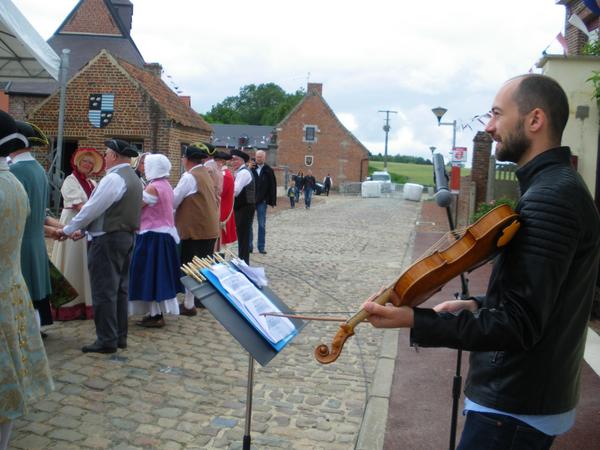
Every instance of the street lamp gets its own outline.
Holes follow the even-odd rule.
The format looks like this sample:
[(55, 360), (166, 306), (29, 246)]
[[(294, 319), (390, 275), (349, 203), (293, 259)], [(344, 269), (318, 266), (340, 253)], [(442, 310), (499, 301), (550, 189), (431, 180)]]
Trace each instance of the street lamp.
[[(457, 124), (456, 120), (449, 122), (441, 122), (442, 118), (447, 111), (447, 109), (439, 106), (432, 109), (433, 114), (435, 115), (438, 121), (438, 126), (444, 125), (445, 126), (453, 126), (453, 136), (451, 154), (451, 161), (454, 155), (454, 151), (456, 147), (456, 132)], [(460, 175), (460, 167), (455, 168), (453, 164), (451, 175), (451, 190), (458, 190)]]
[(432, 109), (432, 111), (436, 117), (438, 121), (438, 126), (444, 125), (448, 125), (453, 127), (453, 136), (452, 149), (453, 151), (456, 146), (456, 119), (452, 122), (441, 122), (442, 117), (444, 116), (447, 111), (447, 109), (442, 107), (437, 107)]

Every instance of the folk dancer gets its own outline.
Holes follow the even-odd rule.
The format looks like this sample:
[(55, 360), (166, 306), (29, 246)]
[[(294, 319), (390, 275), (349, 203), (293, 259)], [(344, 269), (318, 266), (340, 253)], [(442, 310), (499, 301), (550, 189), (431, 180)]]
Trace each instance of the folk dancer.
[(231, 164), (235, 172), (234, 191), (235, 200), (234, 203), (234, 210), (236, 227), (236, 231), (238, 238), (238, 256), (248, 264), (250, 251), (249, 245), (250, 229), (253, 220), (255, 208), (255, 182), (250, 170), (246, 165), (249, 160), (249, 155), (241, 150), (234, 149), (230, 152), (232, 157)]
[[(36, 313), (36, 317), (40, 326), (51, 325), (53, 321), (49, 298), (51, 287), (48, 255), (45, 240), (45, 234), (55, 239), (62, 238), (56, 231), (62, 227), (59, 221), (46, 215), (49, 196), (49, 185), (45, 171), (32, 155), (32, 147), (38, 145), (48, 145), (48, 140), (41, 130), (33, 125), (25, 122), (16, 121), (17, 130), (28, 140), (26, 144), (19, 141), (13, 146), (14, 150), (10, 154), (11, 160), (10, 171), (23, 185), (28, 196), (31, 212), (27, 219), (21, 246), (21, 270), (30, 294)], [(45, 332), (40, 333), (45, 337)]]
[(131, 166), (131, 158), (136, 157), (139, 153), (125, 141), (118, 139), (105, 140), (106, 147), (104, 156), (107, 172), (80, 211), (62, 231), (70, 237), (86, 229), (88, 237), (88, 267), (90, 276), (96, 333), (95, 343), (81, 347), (83, 352), (114, 353), (118, 348), (127, 349), (128, 319), (128, 291), (130, 263), (133, 249), (135, 232), (139, 229), (142, 203), (142, 183)]
[(18, 148), (27, 147), (29, 143), (25, 136), (18, 132), (14, 119), (4, 111), (0, 111), (0, 226), (2, 230), (0, 234), (0, 330), (0, 379), (2, 383), (0, 389), (0, 450), (7, 450), (14, 420), (27, 414), (30, 406), (53, 389), (53, 384), (45, 351), (28, 288), (22, 275), (19, 262), (21, 253), (21, 243), (29, 210), (27, 193), (22, 185), (10, 171), (6, 160), (9, 153)]
[[(175, 223), (181, 240), (181, 260), (183, 264), (191, 262), (194, 256), (201, 258), (212, 254), (219, 234), (219, 212), (213, 180), (204, 164), (208, 158), (208, 154), (196, 145), (191, 145), (186, 148), (182, 160), (186, 171), (182, 176), (174, 190)], [(197, 313), (194, 297), (191, 291), (186, 289), (183, 303), (180, 307), (180, 314), (194, 317)]]
[(130, 270), (129, 297), (129, 306), (130, 314), (144, 314), (143, 320), (137, 321), (137, 325), (150, 328), (160, 328), (165, 326), (164, 314), (179, 315), (179, 306), (176, 296), (178, 292), (184, 292), (180, 279), (180, 264), (176, 246), (180, 241), (175, 226), (173, 214), (173, 190), (169, 182), (171, 163), (164, 154), (148, 154), (145, 159), (144, 174), (147, 184), (144, 190), (140, 229), (136, 237)]

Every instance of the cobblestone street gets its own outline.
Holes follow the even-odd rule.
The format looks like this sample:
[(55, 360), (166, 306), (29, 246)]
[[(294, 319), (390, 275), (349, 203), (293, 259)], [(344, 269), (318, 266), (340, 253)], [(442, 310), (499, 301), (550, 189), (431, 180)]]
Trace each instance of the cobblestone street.
[[(248, 356), (239, 345), (205, 309), (195, 317), (166, 317), (167, 326), (161, 329), (138, 328), (130, 319), (128, 348), (113, 355), (82, 354), (80, 348), (94, 339), (94, 321), (59, 322), (47, 329), (46, 344), (56, 386), (56, 390), (16, 423), (9, 449), (70, 449), (93, 448), (128, 449), (241, 448), (244, 426)], [(322, 312), (339, 311), (337, 315), (347, 317), (355, 313), (366, 298), (384, 284), (393, 281), (410, 261), (411, 247), (421, 204), (396, 198), (369, 198), (331, 196), (316, 198), (310, 211), (303, 208), (275, 210), (267, 220), (267, 255), (251, 254), (251, 265), (265, 267), (271, 289), (294, 310), (317, 315)], [(358, 440), (366, 404), (385, 334), (367, 324), (357, 327), (355, 336), (350, 338), (337, 362), (322, 366), (313, 358), (313, 349), (320, 343), (330, 344), (339, 326), (336, 322), (311, 322), (266, 368), (255, 364), (253, 410), (251, 433), (253, 448), (316, 449), (352, 449)]]

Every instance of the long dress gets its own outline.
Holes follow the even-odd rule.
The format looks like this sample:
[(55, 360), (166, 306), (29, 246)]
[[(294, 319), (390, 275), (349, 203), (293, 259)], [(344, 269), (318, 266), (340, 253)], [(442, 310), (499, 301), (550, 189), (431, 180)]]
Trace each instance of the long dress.
[(46, 217), (46, 209), (48, 205), (49, 191), (48, 179), (43, 168), (32, 156), (25, 160), (15, 158), (9, 167), (14, 176), (22, 183), (28, 196), (31, 212), (26, 222), (21, 249), (21, 270), (35, 307), (39, 312), (41, 320), (41, 325), (48, 325), (52, 323), (52, 319), (48, 297), (51, 292), (51, 288), (49, 268), (49, 262), (44, 235), (44, 224)]
[(146, 314), (156, 316), (164, 313), (178, 315), (179, 307), (176, 295), (184, 290), (180, 280), (180, 264), (176, 246), (179, 240), (174, 222), (173, 209), (173, 190), (166, 178), (153, 180), (148, 184), (155, 188), (158, 194), (156, 204), (147, 204), (143, 207), (141, 217), (140, 230), (137, 234), (130, 268), (129, 291), (129, 315)]
[(225, 245), (233, 243), (237, 241), (235, 221), (233, 210), (234, 200), (234, 178), (229, 169), (225, 168), (223, 170), (223, 188), (221, 196), (220, 215), (220, 222), (225, 224), (221, 226), (221, 245)]
[(0, 242), (0, 424), (13, 420), (27, 413), (28, 405), (52, 390), (53, 386), (45, 350), (35, 318), (34, 311), (28, 290), (21, 272), (20, 259), (22, 238), (28, 210), (28, 197), (22, 185), (9, 171), (4, 158), (0, 158)]
[[(55, 316), (57, 320), (89, 319), (93, 318), (93, 312), (90, 279), (87, 267), (87, 243), (85, 239), (74, 241), (70, 239), (63, 241), (55, 241), (51, 258), (52, 262), (80, 295), (72, 301), (62, 306), (55, 311)], [(63, 199), (63, 208), (60, 218), (60, 224), (67, 225), (78, 212), (72, 206), (88, 201), (88, 196), (75, 176), (72, 174), (66, 177), (61, 188), (61, 192)], [(92, 184), (96, 187), (96, 182), (91, 179)]]

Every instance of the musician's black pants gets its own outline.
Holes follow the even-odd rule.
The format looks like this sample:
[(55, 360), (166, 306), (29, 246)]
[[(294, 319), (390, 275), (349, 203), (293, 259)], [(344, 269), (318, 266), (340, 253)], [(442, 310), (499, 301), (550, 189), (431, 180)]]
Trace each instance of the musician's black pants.
[(254, 203), (249, 205), (246, 205), (234, 211), (235, 215), (236, 230), (238, 241), (238, 256), (248, 264), (249, 264), (249, 256), (250, 248), (249, 250), (250, 231), (254, 217), (255, 207)]
[(545, 450), (550, 448), (555, 436), (549, 436), (517, 419), (504, 415), (469, 411), (457, 450), (478, 450), (482, 449), (491, 450)]

